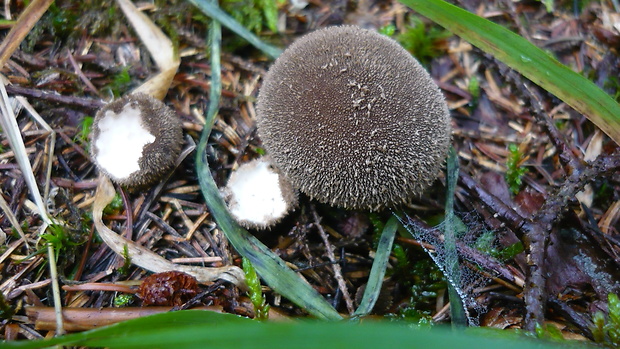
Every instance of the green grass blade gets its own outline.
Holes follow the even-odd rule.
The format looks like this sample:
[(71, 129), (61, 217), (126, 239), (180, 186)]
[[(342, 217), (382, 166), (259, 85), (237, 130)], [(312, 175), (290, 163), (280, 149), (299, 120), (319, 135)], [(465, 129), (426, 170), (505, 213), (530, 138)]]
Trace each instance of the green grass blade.
[(265, 283), (277, 292), (316, 317), (329, 320), (338, 320), (343, 319), (330, 304), (313, 288), (308, 284), (300, 279), (298, 275), (286, 265), (284, 261), (252, 235), (236, 223), (229, 214), (215, 182), (205, 161), (206, 145), (218, 111), (221, 92), (220, 67), (220, 56), (221, 28), (217, 20), (213, 20), (210, 34), (211, 48), (211, 80), (210, 103), (207, 113), (206, 121), (200, 141), (197, 147), (196, 166), (200, 186), (207, 205), (220, 228), (238, 253), (249, 260)]
[(265, 43), (259, 39), (259, 38), (221, 9), (217, 4), (217, 2), (213, 2), (209, 0), (187, 0), (193, 4), (205, 14), (219, 21), (223, 25), (234, 32), (267, 55), (273, 58), (277, 58), (283, 51), (278, 48)]
[(447, 184), (445, 210), (445, 220), (444, 229), (446, 264), (447, 273), (450, 277), (451, 283), (448, 284), (448, 289), (450, 304), (451, 321), (454, 327), (462, 327), (467, 326), (468, 322), (464, 303), (452, 282), (460, 288), (461, 284), (461, 275), (457, 249), (456, 243), (457, 237), (456, 223), (454, 212), (454, 199), (459, 170), (457, 153), (455, 149), (451, 148), (448, 154), (446, 184)]
[(388, 221), (385, 226), (378, 244), (376, 253), (361, 303), (353, 315), (356, 316), (364, 316), (370, 314), (379, 296), (392, 247), (395, 235), (399, 224), (397, 216), (392, 216)]
[(592, 82), (565, 66), (525, 39), (505, 28), (441, 0), (399, 0), (404, 4), (437, 23), (503, 62), (549, 92), (553, 94), (584, 115), (617, 143), (620, 144), (620, 105)]
[(318, 322), (259, 322), (229, 314), (225, 314), (196, 310), (188, 310), (158, 314), (129, 321), (90, 331), (37, 341), (0, 342), (0, 347), (7, 349), (36, 349), (49, 347), (54, 345), (71, 346), (105, 347), (113, 349), (148, 348), (179, 348), (188, 349), (217, 348), (232, 349), (247, 348), (256, 349), (293, 348), (300, 349), (311, 348), (334, 349), (347, 348), (366, 349), (389, 348), (418, 348), (422, 349), (445, 348), (475, 349), (482, 348), (523, 349), (549, 349), (579, 347), (569, 342), (554, 344), (519, 336), (512, 332), (451, 331), (445, 328), (437, 327), (430, 329), (416, 329), (398, 323), (384, 322), (366, 322), (359, 324), (342, 322), (338, 323)]

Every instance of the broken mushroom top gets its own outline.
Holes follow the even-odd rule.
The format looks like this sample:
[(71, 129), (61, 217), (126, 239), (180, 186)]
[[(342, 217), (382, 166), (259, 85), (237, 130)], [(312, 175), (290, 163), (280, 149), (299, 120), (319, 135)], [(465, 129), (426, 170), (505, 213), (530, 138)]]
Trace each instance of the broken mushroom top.
[(176, 114), (162, 102), (146, 94), (137, 93), (125, 96), (106, 105), (97, 113), (93, 122), (91, 150), (91, 155), (98, 168), (113, 181), (127, 187), (141, 187), (154, 183), (165, 175), (174, 165), (181, 151), (183, 140), (181, 123)]
[(266, 156), (241, 165), (232, 173), (223, 192), (230, 213), (241, 225), (247, 228), (263, 229), (271, 227), (278, 222), (297, 206), (297, 194), (289, 182), (283, 179), (278, 170), (274, 168)]
[(443, 96), (430, 76), (412, 56), (393, 40), (375, 32), (354, 26), (340, 26), (322, 29), (304, 36), (294, 42), (275, 62), (268, 72), (258, 98), (257, 113), (259, 133), (266, 149), (275, 163), (298, 189), (319, 201), (346, 208), (375, 210), (404, 203), (419, 194), (433, 182), (444, 162), (451, 139), (451, 130), (449, 112)]

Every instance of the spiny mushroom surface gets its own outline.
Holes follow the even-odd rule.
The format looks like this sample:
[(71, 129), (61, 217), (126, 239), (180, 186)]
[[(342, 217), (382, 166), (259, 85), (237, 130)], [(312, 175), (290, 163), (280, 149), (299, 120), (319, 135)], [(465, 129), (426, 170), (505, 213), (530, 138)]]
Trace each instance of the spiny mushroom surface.
[(92, 131), (91, 156), (100, 170), (115, 182), (127, 187), (139, 187), (154, 183), (171, 169), (180, 153), (183, 142), (181, 123), (176, 114), (162, 102), (146, 94), (138, 93), (128, 95), (112, 102), (102, 108), (95, 116)]
[(403, 203), (420, 194), (433, 182), (444, 162), (451, 139), (449, 111), (443, 96), (430, 76), (418, 62), (394, 40), (372, 31), (353, 26), (341, 26), (322, 29), (299, 38), (278, 58), (269, 70), (259, 94), (257, 108), (258, 131), (265, 147), (275, 163), (298, 189), (319, 201), (346, 208), (374, 210)]

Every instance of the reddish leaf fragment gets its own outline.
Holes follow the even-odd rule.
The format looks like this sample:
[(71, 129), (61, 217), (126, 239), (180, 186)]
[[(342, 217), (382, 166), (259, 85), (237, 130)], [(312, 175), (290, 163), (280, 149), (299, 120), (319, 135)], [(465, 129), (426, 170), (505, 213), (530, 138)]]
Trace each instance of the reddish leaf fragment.
[(514, 201), (516, 205), (515, 210), (522, 216), (527, 218), (533, 216), (542, 206), (546, 198), (540, 193), (535, 191), (528, 187), (515, 196)]
[(153, 305), (168, 306), (172, 305), (177, 306), (184, 304), (198, 293), (199, 289), (197, 281), (193, 276), (177, 271), (171, 271), (151, 275), (144, 279), (137, 293), (138, 297), (142, 299), (144, 305)]

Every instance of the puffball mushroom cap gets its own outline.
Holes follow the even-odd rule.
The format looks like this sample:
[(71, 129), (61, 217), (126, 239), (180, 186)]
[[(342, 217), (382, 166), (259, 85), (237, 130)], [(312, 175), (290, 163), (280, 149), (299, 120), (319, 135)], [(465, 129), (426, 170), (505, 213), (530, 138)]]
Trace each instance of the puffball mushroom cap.
[(436, 178), (445, 160), (451, 137), (450, 116), (444, 97), (428, 73), (411, 55), (392, 39), (372, 31), (353, 26), (340, 26), (322, 29), (303, 36), (290, 45), (274, 63), (266, 76), (258, 97), (257, 110), (258, 131), (265, 147), (275, 163), (295, 186), (311, 197), (323, 202), (346, 208), (375, 210), (404, 203), (423, 192)]
[(172, 168), (181, 151), (183, 140), (181, 123), (176, 114), (162, 102), (146, 94), (138, 93), (127, 95), (108, 104), (98, 111), (93, 121), (91, 151), (91, 156), (100, 170), (115, 182), (127, 187), (141, 187), (156, 182)]
[(240, 165), (231, 175), (223, 192), (229, 211), (239, 224), (247, 228), (263, 229), (272, 226), (278, 222), (297, 206), (298, 200), (297, 193), (290, 183), (283, 178), (281, 174), (271, 163), (268, 157), (263, 157)]

